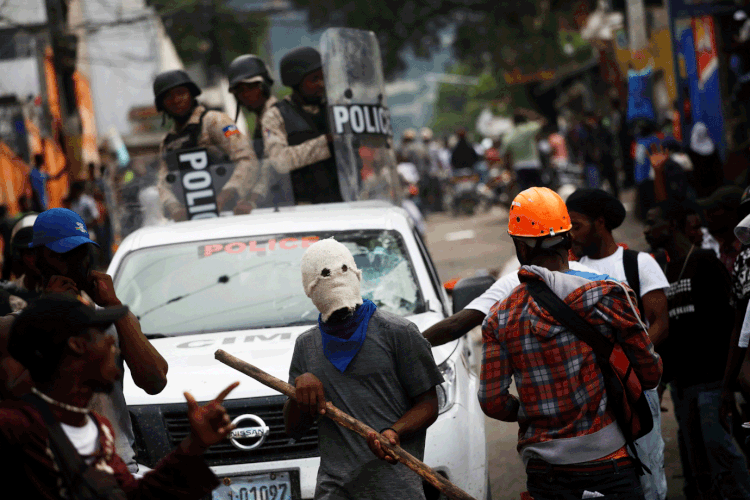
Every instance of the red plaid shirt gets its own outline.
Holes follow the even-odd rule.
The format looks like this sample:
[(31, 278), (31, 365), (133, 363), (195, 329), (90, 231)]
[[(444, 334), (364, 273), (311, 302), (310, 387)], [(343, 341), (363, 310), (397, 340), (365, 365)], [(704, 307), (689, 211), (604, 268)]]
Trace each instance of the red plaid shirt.
[[(524, 281), (543, 278), (523, 268), (519, 273), (522, 282), (507, 299), (494, 305), (483, 325), (483, 358), (479, 396), (481, 407), (488, 416), (511, 421), (517, 411), (520, 428), (518, 450), (529, 444), (590, 434), (598, 431), (615, 421), (614, 415), (607, 407), (604, 381), (591, 348), (542, 310), (526, 291)], [(591, 281), (566, 297), (565, 302), (611, 341), (618, 339), (645, 389), (657, 387), (662, 371), (661, 360), (630, 306), (621, 285), (606, 281)], [(508, 393), (512, 377), (518, 390), (519, 398)]]

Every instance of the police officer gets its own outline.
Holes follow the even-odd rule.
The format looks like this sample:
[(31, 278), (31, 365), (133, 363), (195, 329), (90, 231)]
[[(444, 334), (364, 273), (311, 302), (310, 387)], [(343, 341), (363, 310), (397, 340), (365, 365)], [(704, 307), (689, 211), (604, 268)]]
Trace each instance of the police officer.
[[(236, 58), (231, 62), (227, 72), (229, 83), (229, 90), (235, 97), (238, 103), (237, 113), (235, 120), (239, 117), (241, 106), (256, 115), (256, 125), (252, 137), (253, 149), (257, 158), (261, 159), (265, 157), (265, 147), (262, 130), (264, 118), (269, 109), (276, 105), (278, 101), (271, 93), (271, 88), (274, 82), (266, 65), (258, 56), (247, 54)], [(259, 200), (267, 193), (270, 176), (270, 166), (268, 162), (261, 162), (261, 169), (258, 181), (247, 200), (241, 200), (234, 212), (244, 212), (255, 208)]]
[(167, 153), (172, 151), (205, 146), (210, 152), (216, 149), (225, 155), (235, 166), (232, 176), (217, 197), (218, 211), (245, 197), (249, 187), (255, 186), (258, 176), (258, 162), (246, 139), (239, 131), (230, 117), (218, 111), (209, 111), (194, 99), (202, 92), (185, 72), (180, 70), (172, 70), (158, 74), (153, 85), (156, 109), (170, 116), (175, 122), (172, 129), (162, 142), (161, 149), (162, 162), (159, 175), (159, 187), (160, 199), (167, 216), (175, 220), (183, 220), (187, 218), (187, 212), (182, 202), (177, 199), (166, 180), (167, 168), (164, 159)]
[(292, 94), (272, 105), (267, 104), (262, 119), (262, 131), (265, 156), (271, 159), (277, 171), (290, 174), (294, 196), (297, 203), (323, 203), (343, 201), (340, 189), (336, 165), (331, 146), (333, 140), (329, 130), (325, 105), (326, 96), (321, 57), (316, 49), (309, 47), (299, 47), (286, 54), (281, 60), (280, 69), (282, 83), (293, 89)]

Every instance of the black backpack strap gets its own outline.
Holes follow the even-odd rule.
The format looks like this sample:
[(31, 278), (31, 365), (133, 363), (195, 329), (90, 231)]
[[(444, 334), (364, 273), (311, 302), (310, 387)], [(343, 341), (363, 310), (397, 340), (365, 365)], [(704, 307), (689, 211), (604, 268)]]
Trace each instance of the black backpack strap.
[(638, 261), (638, 256), (639, 252), (629, 249), (624, 249), (623, 256), (623, 261), (625, 276), (629, 286), (635, 293), (637, 298), (639, 310), (641, 317), (644, 317), (644, 312), (640, 289), (640, 281)]
[(580, 340), (589, 345), (597, 356), (599, 362), (607, 363), (615, 345), (609, 341), (588, 322), (578, 314), (551, 290), (547, 284), (540, 280), (526, 281), (527, 288), (532, 298)]

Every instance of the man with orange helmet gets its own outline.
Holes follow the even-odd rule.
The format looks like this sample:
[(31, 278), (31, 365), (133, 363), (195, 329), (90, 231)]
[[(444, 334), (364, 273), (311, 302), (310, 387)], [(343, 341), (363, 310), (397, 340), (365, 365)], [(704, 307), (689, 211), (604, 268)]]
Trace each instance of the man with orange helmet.
[[(611, 342), (618, 341), (644, 388), (657, 387), (661, 376), (662, 364), (641, 322), (629, 288), (607, 276), (571, 270), (568, 265), (571, 223), (565, 203), (553, 190), (533, 187), (520, 193), (510, 207), (508, 231), (513, 240), (522, 267), (519, 272), (520, 284), (507, 299), (494, 305), (483, 324), (483, 355), (479, 399), (483, 411), (492, 418), (520, 423), (518, 451), (526, 467), (528, 492), (536, 500), (597, 496), (636, 499), (644, 498), (637, 471), (638, 462), (628, 455), (625, 438), (607, 401), (603, 376), (591, 347), (555, 319), (529, 293), (533, 282), (545, 285), (568, 306)], [(516, 383), (518, 398), (508, 393), (512, 378)]]

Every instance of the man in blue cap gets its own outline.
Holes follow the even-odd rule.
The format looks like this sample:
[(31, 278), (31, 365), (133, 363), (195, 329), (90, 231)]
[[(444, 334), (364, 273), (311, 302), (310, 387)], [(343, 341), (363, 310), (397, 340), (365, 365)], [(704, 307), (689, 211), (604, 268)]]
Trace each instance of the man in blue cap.
[[(40, 213), (33, 225), (33, 238), (29, 247), (35, 250), (32, 267), (38, 272), (44, 292), (55, 294), (66, 294), (79, 298), (83, 291), (99, 308), (122, 305), (116, 294), (111, 276), (92, 269), (92, 250), (97, 244), (90, 239), (86, 225), (79, 215), (69, 209), (54, 208)], [(130, 369), (135, 384), (150, 394), (158, 394), (166, 385), (167, 363), (146, 338), (135, 315), (129, 312), (108, 329), (107, 333), (114, 337), (121, 354), (117, 361), (121, 369), (124, 360)], [(92, 399), (92, 408), (109, 420), (115, 429), (117, 451), (132, 472), (137, 471), (133, 450), (134, 436), (123, 392), (122, 380), (118, 380), (111, 392), (97, 395)], [(8, 357), (6, 347), (7, 337), (12, 320), (5, 317), (0, 320), (0, 357)]]

